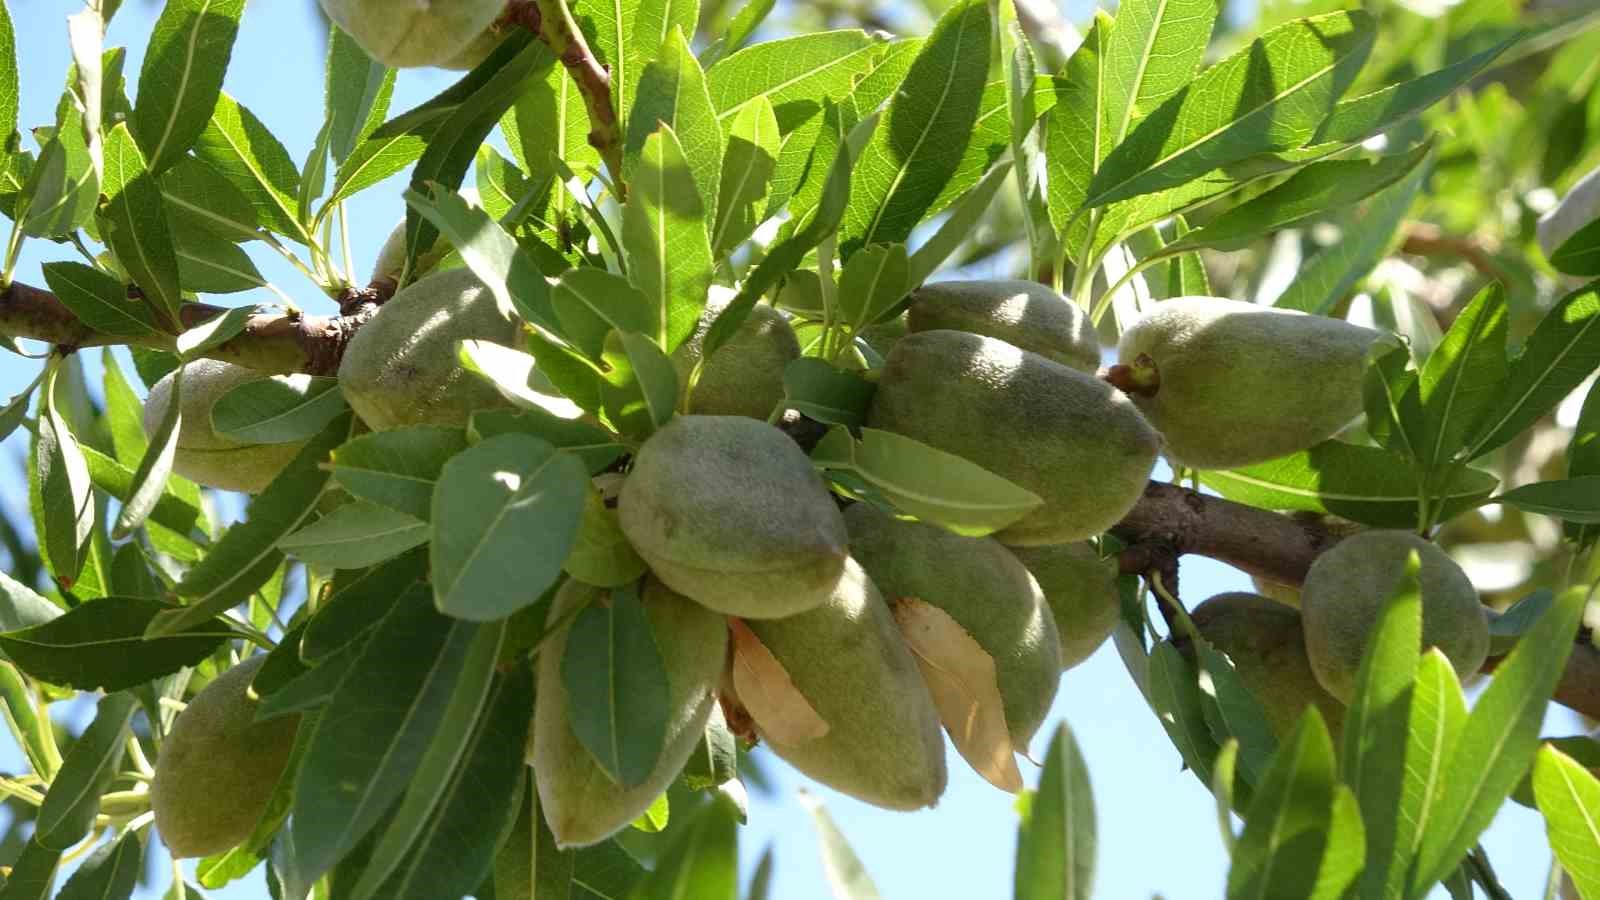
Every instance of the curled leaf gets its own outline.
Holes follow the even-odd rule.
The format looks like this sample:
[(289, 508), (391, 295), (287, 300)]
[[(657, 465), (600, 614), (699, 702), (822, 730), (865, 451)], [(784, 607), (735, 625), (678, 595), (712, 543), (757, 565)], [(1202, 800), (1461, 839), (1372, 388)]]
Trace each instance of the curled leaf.
[(821, 738), (829, 732), (829, 725), (797, 688), (783, 666), (750, 628), (737, 618), (729, 618), (733, 641), (732, 674), (734, 689), (740, 701), (769, 739), (778, 744), (795, 745)]
[(959, 752), (979, 774), (996, 786), (1014, 794), (1024, 786), (1015, 759), (1012, 739), (1006, 722), (994, 659), (955, 619), (938, 607), (915, 598), (897, 598), (892, 605), (896, 621), (918, 663), (941, 720)]

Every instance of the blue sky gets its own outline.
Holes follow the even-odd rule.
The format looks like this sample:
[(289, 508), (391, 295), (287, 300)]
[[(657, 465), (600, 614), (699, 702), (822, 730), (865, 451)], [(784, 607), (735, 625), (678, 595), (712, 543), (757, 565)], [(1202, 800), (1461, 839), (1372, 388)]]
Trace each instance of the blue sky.
[[(1069, 720), (1088, 761), (1099, 815), (1097, 896), (1114, 899), (1163, 896), (1172, 900), (1219, 898), (1227, 865), (1210, 794), (1187, 772), (1109, 645), (1064, 677), (1054, 706), (1032, 756), (1039, 759), (1056, 720)], [(795, 797), (803, 785), (818, 794), (862, 858), (886, 900), (906, 898), (998, 898), (1009, 896), (1016, 818), (1013, 799), (973, 774), (951, 750), (949, 790), (935, 810), (911, 814), (881, 811), (811, 784), (767, 755), (777, 785), (775, 795), (753, 797), (749, 826), (742, 831), (742, 860), (748, 872), (767, 844), (776, 846), (775, 900), (820, 900), (828, 895), (809, 815)], [(304, 158), (322, 121), (323, 41), (314, 12), (306, 0), (259, 0), (249, 5), (225, 88), (274, 130), (298, 161)], [(78, 4), (64, 0), (12, 0), (22, 80), (22, 128), (48, 123), (70, 60), (64, 19)], [(1500, 815), (1486, 842), (1507, 886), (1518, 898), (1539, 896), (1550, 859), (1539, 818), (1523, 808), (1511, 807)], [(386, 232), (403, 213), (399, 178), (358, 195), (349, 205), (356, 272), (366, 273)], [(127, 0), (107, 38), (107, 46), (127, 45), (131, 91), (159, 4), (150, 0)], [(247, 244), (263, 273), (311, 313), (333, 313), (333, 305), (282, 259)], [(1223, 590), (1249, 589), (1248, 579), (1221, 565), (1190, 556), (1184, 563), (1184, 591), (1190, 605)], [(27, 495), (18, 464), (27, 448), (17, 435), (0, 444), (0, 504), (25, 512)], [(438, 70), (409, 70), (401, 74), (392, 109), (404, 110), (448, 85), (456, 75)], [(17, 279), (41, 286), (40, 263), (74, 257), (64, 246), (31, 240), (23, 251)], [(0, 396), (15, 395), (37, 374), (34, 362), (0, 355)], [(255, 900), (268, 897), (259, 871), (213, 897)], [(1578, 732), (1575, 717), (1556, 711), (1546, 723), (1552, 735)], [(0, 745), (0, 768), (15, 773), (23, 763), (15, 747)], [(271, 293), (262, 291), (209, 301), (218, 303), (277, 302)], [(164, 864), (142, 897), (160, 897), (168, 878)], [(98, 380), (98, 354), (85, 354), (92, 382)], [(1037, 783), (1038, 769), (1024, 762), (1024, 781)]]

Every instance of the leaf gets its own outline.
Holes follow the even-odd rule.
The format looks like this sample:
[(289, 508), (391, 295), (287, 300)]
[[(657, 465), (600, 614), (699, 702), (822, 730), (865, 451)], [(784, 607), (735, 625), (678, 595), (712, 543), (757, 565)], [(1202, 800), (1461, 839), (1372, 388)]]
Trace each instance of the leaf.
[(815, 420), (829, 424), (857, 428), (864, 422), (876, 386), (856, 373), (837, 368), (821, 359), (813, 357), (803, 357), (788, 362), (784, 371), (785, 405)]
[(1375, 31), (1371, 17), (1359, 11), (1333, 13), (1292, 21), (1266, 32), (1243, 49), (1201, 73), (1149, 115), (1110, 152), (1090, 183), (1084, 205), (1091, 208), (1180, 185), (1221, 166), (1263, 154), (1306, 146), (1333, 105), (1353, 79), (1369, 52)]
[(1527, 770), (1536, 751), (1545, 709), (1565, 666), (1586, 603), (1587, 588), (1579, 586), (1560, 593), (1555, 602), (1496, 669), (1489, 687), (1484, 691), (1450, 749), (1436, 809), (1429, 821), (1411, 878), (1412, 893), (1419, 893), (1448, 874), (1470, 849)]
[(166, 220), (160, 189), (125, 124), (120, 123), (106, 136), (105, 157), (105, 179), (101, 189), (109, 200), (102, 205), (100, 219), (101, 234), (120, 263), (155, 311), (169, 323), (178, 323), (178, 311), (183, 302), (180, 292), (178, 264), (171, 233)]
[(428, 523), (401, 512), (363, 501), (357, 501), (342, 506), (279, 541), (278, 548), (307, 564), (326, 569), (360, 569), (377, 564), (427, 542), (431, 536)]
[(1491, 657), (1503, 656), (1509, 652), (1526, 632), (1543, 616), (1555, 599), (1555, 593), (1546, 587), (1528, 594), (1514, 603), (1500, 615), (1491, 619), (1489, 624)]
[(396, 72), (375, 61), (349, 36), (335, 25), (329, 31), (325, 84), (325, 97), (329, 152), (336, 163), (343, 163), (360, 143), (381, 123), (387, 111), (394, 87)]
[(179, 360), (185, 362), (201, 358), (209, 351), (242, 334), (250, 318), (258, 312), (255, 306), (230, 308), (179, 334), (175, 342), (175, 347)]
[(631, 172), (629, 199), (623, 210), (622, 237), (630, 281), (645, 295), (653, 312), (653, 325), (647, 334), (668, 354), (692, 334), (705, 303), (712, 274), (712, 258), (707, 232), (707, 210), (684, 151), (672, 129), (664, 125), (643, 142), (636, 165)]
[(509, 434), (493, 437), (449, 459), (435, 486), (430, 519), (434, 526), (431, 556), (436, 604), (446, 615), (477, 621), (493, 621), (530, 604), (561, 575), (561, 564), (574, 544), (582, 514), (589, 476), (575, 456), (558, 452), (548, 442), (525, 435)]
[[(173, 537), (193, 546), (185, 536), (201, 521), (199, 507), (183, 497), (177, 489), (175, 478), (169, 480), (166, 490), (152, 512), (149, 523), (157, 523), (171, 531)], [(95, 487), (113, 496), (127, 496), (134, 487), (133, 471), (90, 447), (80, 446), (88, 468), (89, 477)]]
[(216, 401), (211, 411), (211, 424), (214, 431), (223, 437), (246, 444), (278, 444), (299, 442), (313, 437), (348, 408), (335, 377), (296, 374), (275, 376), (245, 383), (231, 390)]
[(802, 789), (800, 799), (811, 814), (820, 845), (824, 870), (834, 900), (880, 900), (880, 894), (860, 860), (819, 799)]
[(1561, 244), (1549, 257), (1550, 264), (1556, 270), (1569, 275), (1592, 277), (1600, 274), (1600, 226), (1591, 223), (1579, 229)]
[(860, 443), (851, 439), (848, 432), (836, 427), (813, 449), (812, 460), (818, 467), (852, 470), (906, 512), (959, 534), (981, 537), (1010, 525), (1040, 506), (1043, 501), (1035, 495), (965, 459), (891, 432), (864, 427)]
[(437, 426), (415, 426), (361, 435), (332, 451), (332, 473), (339, 485), (354, 496), (424, 520), (430, 515), (434, 485), (446, 461), (468, 447), (466, 437), (460, 429)]
[(136, 597), (106, 597), (84, 603), (45, 623), (0, 634), (0, 648), (27, 674), (42, 681), (86, 691), (103, 689), (109, 692), (128, 689), (202, 661), (223, 642), (236, 636), (233, 631), (218, 622), (208, 621), (179, 632), (145, 640), (144, 631), (154, 617), (170, 606), (153, 600)]
[(891, 605), (897, 625), (916, 659), (941, 721), (958, 751), (979, 774), (1001, 790), (1016, 793), (1024, 787), (1014, 758), (1013, 739), (1008, 728), (993, 657), (946, 611), (913, 597), (897, 598)]
[(1432, 150), (1431, 144), (1422, 144), (1408, 151), (1379, 157), (1373, 160), (1332, 160), (1312, 163), (1275, 187), (1223, 213), (1168, 247), (1166, 252), (1171, 253), (1202, 247), (1224, 250), (1243, 249), (1260, 236), (1322, 216), (1333, 210), (1360, 202), (1375, 193), (1396, 183), (1425, 162)]
[(327, 872), (372, 829), (415, 773), (448, 708), (447, 702), (461, 678), (481, 625), (445, 617), (433, 609), (426, 586), (409, 588), (373, 633), (347, 675), (339, 683), (317, 723), (296, 781), (288, 834), (292, 835), (299, 870), (312, 880)]
[(723, 154), (720, 185), (717, 191), (717, 213), (711, 235), (713, 257), (722, 258), (751, 236), (764, 218), (764, 212), (780, 150), (779, 127), (772, 105), (766, 96), (758, 96), (755, 100), (741, 106), (728, 125), (727, 146)]
[(712, 711), (702, 736), (696, 743), (683, 772), (684, 785), (690, 789), (709, 791), (738, 777), (738, 747), (736, 739), (726, 722), (720, 703), (712, 705)]
[(82, 448), (57, 409), (55, 397), (55, 368), (46, 377), (34, 450), (34, 471), (41, 505), (43, 534), (39, 536), (51, 573), (64, 588), (70, 589), (82, 570), (88, 553), (87, 545), (94, 526), (95, 516), (91, 480)]
[(121, 763), (132, 717), (138, 707), (137, 700), (129, 693), (115, 693), (100, 698), (94, 719), (67, 751), (61, 767), (52, 781), (38, 812), (33, 840), (44, 849), (63, 851), (77, 844), (90, 834), (100, 807), (101, 797), (109, 788)]
[(81, 322), (92, 330), (115, 336), (138, 338), (158, 331), (149, 307), (131, 296), (122, 282), (96, 268), (72, 261), (55, 261), (40, 266), (46, 281), (57, 297)]
[(1328, 848), (1329, 815), (1335, 800), (1336, 768), (1332, 743), (1318, 710), (1309, 706), (1293, 733), (1285, 740), (1258, 788), (1245, 818), (1246, 824), (1235, 850), (1228, 878), (1228, 898), (1310, 898), (1313, 894), (1316, 878)]
[(119, 839), (104, 844), (94, 850), (64, 884), (56, 900), (127, 900), (137, 885), (142, 869), (143, 848), (138, 832), (125, 832)]
[(1236, 771), (1239, 743), (1237, 739), (1229, 737), (1222, 745), (1216, 757), (1210, 786), (1215, 804), (1219, 834), (1230, 858), (1237, 844), (1237, 836), (1234, 830), (1233, 815), (1236, 807), (1242, 805), (1242, 801), (1236, 799)]
[(953, 135), (971, 134), (977, 121), (992, 52), (992, 28), (987, 4), (978, 0), (964, 0), (953, 5), (939, 20), (905, 77), (902, 91), (893, 96), (886, 114), (857, 158), (847, 206), (838, 236), (842, 257), (846, 260), (865, 244), (904, 242), (951, 180), (961, 162), (966, 142), (949, 139)]
[(4, 3), (0, 3), (0, 139), (9, 149), (11, 138), (17, 130), (19, 99), (19, 79), (15, 43), (15, 29), (9, 12)]
[(797, 745), (819, 739), (827, 734), (830, 727), (793, 682), (788, 672), (754, 632), (741, 619), (729, 618), (729, 624), (732, 641), (732, 684), (739, 701), (773, 742), (784, 745)]
[(1064, 720), (1058, 727), (1047, 752), (1037, 794), (1033, 796), (1018, 831), (1014, 887), (1014, 900), (1086, 900), (1092, 896), (1096, 849), (1095, 810), (1088, 770), (1075, 738)]
[(1196, 670), (1170, 642), (1163, 641), (1155, 645), (1149, 656), (1149, 687), (1151, 706), (1184, 762), (1204, 783), (1209, 784), (1213, 778), (1213, 766), (1218, 753), (1218, 746), (1204, 719)]
[[(635, 98), (626, 113), (627, 127), (624, 149), (624, 166), (631, 182), (637, 178), (636, 170), (648, 138), (663, 127), (670, 129), (680, 142), (684, 160), (701, 197), (701, 209), (713, 214), (718, 208), (718, 194), (722, 171), (723, 137), (703, 73), (695, 59), (684, 32), (670, 26), (653, 58), (641, 71)], [(709, 229), (711, 222), (707, 215), (703, 226)]]
[(528, 322), (557, 333), (562, 331), (551, 307), (549, 285), (531, 257), (520, 249), (514, 239), (482, 210), (468, 204), (454, 191), (435, 190), (426, 195), (409, 188), (404, 195), (409, 207), (429, 222), (457, 249), (466, 265), (489, 289), (502, 309), (515, 309)]
[(599, 359), (604, 352), (607, 335), (612, 331), (650, 333), (654, 331), (655, 313), (649, 300), (622, 277), (599, 268), (581, 267), (562, 272), (560, 280), (551, 292), (551, 304), (562, 327), (562, 335), (576, 348), (592, 359)]
[(1508, 378), (1498, 387), (1497, 400), (1477, 424), (1467, 442), (1466, 458), (1476, 458), (1510, 441), (1551, 410), (1600, 365), (1600, 328), (1593, 327), (1600, 322), (1600, 282), (1594, 282), (1564, 297), (1542, 319), (1524, 343), (1522, 352), (1511, 364)]
[(1590, 771), (1565, 754), (1547, 744), (1540, 748), (1533, 770), (1533, 784), (1540, 811), (1544, 815), (1550, 843), (1560, 863), (1583, 895), (1593, 895), (1600, 891), (1600, 857), (1596, 857), (1596, 848), (1600, 846), (1600, 783)]
[(319, 666), (330, 656), (361, 641), (393, 606), (397, 598), (424, 576), (427, 566), (427, 552), (418, 550), (409, 552), (363, 571), (335, 573), (331, 583), (331, 594), (318, 607), (315, 615), (307, 621), (305, 630), (300, 640), (299, 655), (305, 662)]
[(1240, 747), (1240, 765), (1247, 783), (1254, 787), (1259, 786), (1266, 773), (1273, 755), (1279, 744), (1261, 704), (1246, 686), (1231, 660), (1203, 639), (1195, 642), (1201, 676), (1199, 684), (1203, 712), (1216, 742), (1225, 742), (1231, 738), (1238, 740)]
[(194, 156), (184, 156), (160, 177), (162, 196), (169, 219), (177, 232), (204, 230), (231, 241), (238, 242), (259, 239), (257, 213), (249, 198), (227, 178), (210, 165)]
[(44, 778), (52, 778), (61, 760), (53, 725), (48, 718), (46, 705), (37, 700), (33, 686), (11, 663), (0, 663), (0, 711), (33, 772)]
[(154, 636), (184, 629), (228, 610), (243, 601), (267, 582), (284, 558), (276, 543), (299, 528), (313, 511), (330, 474), (322, 467), (332, 448), (344, 443), (353, 428), (353, 415), (339, 417), (305, 445), (271, 484), (250, 505), (248, 518), (230, 528), (201, 561), (189, 569), (173, 590), (181, 597), (190, 598), (190, 604), (156, 617), (147, 634)]
[(952, 256), (961, 245), (971, 238), (981, 219), (989, 210), (997, 193), (1011, 171), (1011, 162), (1003, 161), (988, 172), (954, 207), (935, 232), (909, 256), (907, 282), (909, 290), (919, 287)]
[(221, 92), (210, 121), (194, 144), (195, 154), (231, 184), (251, 203), (262, 226), (300, 243), (309, 245), (311, 237), (302, 224), (297, 199), (300, 189), (300, 174), (283, 146), (256, 116), (225, 92)]
[(175, 251), (178, 259), (180, 280), (185, 290), (204, 293), (236, 293), (265, 286), (267, 282), (247, 253), (237, 245), (206, 230), (186, 225), (174, 231)]
[[(38, 160), (27, 176), (13, 217), (20, 216), (22, 233), (33, 236), (62, 236), (89, 222), (93, 215), (100, 179), (84, 137), (81, 115), (71, 106), (65, 106), (58, 117), (61, 124), (41, 147)], [(43, 132), (36, 137), (43, 139)]]
[(612, 433), (601, 427), (579, 420), (563, 419), (542, 410), (511, 411), (507, 410), (487, 410), (474, 413), (468, 429), (475, 439), (480, 440), (506, 433), (526, 434), (546, 440), (558, 448), (572, 452), (584, 461), (591, 475), (600, 474), (627, 450)]
[(1403, 873), (1410, 859), (1409, 849), (1399, 845), (1403, 804), (1408, 721), (1411, 714), (1413, 689), (1420, 658), (1422, 610), (1421, 588), (1418, 577), (1421, 562), (1414, 550), (1402, 575), (1384, 603), (1362, 659), (1345, 719), (1340, 761), (1343, 780), (1352, 788), (1366, 835), (1366, 868), (1363, 874), (1364, 896), (1381, 897), (1393, 871)]
[(563, 563), (563, 571), (584, 583), (599, 587), (616, 588), (635, 581), (644, 576), (648, 568), (621, 530), (615, 510), (607, 507), (599, 491), (591, 490), (586, 493), (584, 512), (574, 547)]
[(865, 246), (848, 260), (840, 276), (837, 300), (839, 307), (835, 314), (852, 332), (856, 332), (879, 319), (898, 304), (910, 289), (909, 262), (904, 244)]
[(1195, 77), (1219, 11), (1217, 0), (1130, 0), (1118, 6), (1114, 27), (1110, 30), (1099, 87), (1102, 98), (1099, 128), (1105, 139), (1105, 151), (1125, 141), (1134, 124), (1151, 114), (1163, 101), (1187, 87)]
[(159, 175), (187, 151), (204, 130), (217, 103), (245, 5), (244, 0), (169, 0), (156, 22), (145, 51), (132, 124), (154, 175)]
[(1339, 101), (1320, 127), (1312, 143), (1357, 143), (1394, 126), (1445, 98), (1458, 89), (1466, 85), (1504, 52), (1523, 38), (1519, 35), (1475, 55), (1414, 79), (1387, 86), (1371, 93)]
[(627, 896), (629, 900), (735, 900), (738, 895), (737, 835), (737, 811), (729, 799), (719, 795), (696, 814), (686, 829), (673, 840), (656, 868), (645, 876)]
[(667, 672), (635, 584), (608, 592), (609, 601), (592, 602), (579, 611), (569, 630), (561, 670), (569, 698), (573, 732), (607, 775), (625, 789), (636, 787), (649, 778), (665, 749), (668, 700)]
[(1312, 900), (1340, 900), (1352, 894), (1356, 880), (1362, 876), (1366, 849), (1366, 833), (1360, 810), (1353, 793), (1349, 787), (1341, 784), (1336, 786), (1332, 808), (1329, 815), (1327, 845), (1311, 896)]
[(1423, 462), (1438, 465), (1450, 460), (1461, 448), (1483, 410), (1494, 403), (1508, 375), (1506, 344), (1509, 315), (1503, 290), (1497, 283), (1482, 290), (1459, 315), (1437, 348), (1430, 354), (1420, 374), (1419, 387), (1427, 429), (1421, 456)]
[(602, 386), (602, 394), (608, 419), (624, 434), (643, 440), (671, 419), (679, 393), (677, 373), (670, 358), (646, 335), (635, 332), (619, 331), (610, 333), (606, 340), (604, 358), (607, 368)]
[[(1201, 472), (1201, 480), (1226, 498), (1267, 509), (1327, 512), (1369, 525), (1385, 527), (1412, 527), (1415, 523), (1419, 492), (1413, 476), (1403, 458), (1387, 450), (1328, 441), (1304, 451), (1264, 463), (1235, 470)], [(1443, 485), (1430, 491), (1441, 506), (1440, 521), (1478, 505), (1491, 495), (1498, 481), (1484, 471), (1462, 467)]]
[(1497, 496), (1495, 500), (1518, 508), (1526, 512), (1557, 517), (1572, 523), (1592, 524), (1600, 521), (1600, 476), (1581, 476), (1576, 478), (1530, 483)]
[(858, 28), (797, 35), (759, 43), (739, 50), (711, 65), (706, 74), (708, 92), (725, 129), (740, 115), (748, 115), (752, 104), (764, 99), (774, 112), (780, 132), (789, 134), (818, 111), (824, 98), (837, 102), (851, 92), (855, 79), (869, 71), (885, 46)]
[(1296, 279), (1274, 304), (1278, 307), (1325, 315), (1345, 297), (1351, 288), (1370, 273), (1389, 247), (1400, 224), (1433, 167), (1421, 165), (1406, 177), (1375, 195), (1344, 227), (1347, 237), (1322, 251), (1302, 266)]

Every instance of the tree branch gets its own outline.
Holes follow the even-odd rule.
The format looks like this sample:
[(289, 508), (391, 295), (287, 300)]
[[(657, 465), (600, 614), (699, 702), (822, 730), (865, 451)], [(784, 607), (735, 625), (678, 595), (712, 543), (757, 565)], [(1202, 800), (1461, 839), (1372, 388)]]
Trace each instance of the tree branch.
[[(1177, 485), (1149, 481), (1139, 502), (1110, 532), (1127, 546), (1118, 557), (1122, 572), (1143, 575), (1157, 571), (1169, 587), (1176, 588), (1177, 562), (1182, 555), (1195, 554), (1221, 561), (1245, 573), (1285, 585), (1299, 586), (1315, 558), (1353, 531), (1328, 524), (1321, 516), (1285, 515), (1202, 494)], [(342, 354), (351, 337), (379, 308), (374, 296), (353, 292), (340, 300), (344, 315), (330, 317), (295, 314), (265, 314), (252, 317), (241, 334), (204, 355), (271, 373), (336, 374)], [(131, 339), (97, 332), (85, 325), (50, 291), (15, 282), (0, 294), (0, 335), (74, 347), (124, 344), (170, 350), (171, 338), (160, 334)], [(1580, 634), (1554, 700), (1586, 715), (1600, 719), (1600, 651)], [(800, 443), (814, 442), (823, 432), (801, 417), (788, 417), (780, 425)], [(181, 317), (186, 327), (194, 327), (226, 309), (198, 303), (184, 305)], [(1484, 669), (1491, 671), (1499, 660), (1491, 660)]]
[(508, 9), (509, 19), (532, 30), (554, 52), (573, 79), (584, 99), (591, 125), (588, 141), (600, 153), (610, 174), (620, 203), (626, 195), (622, 163), (623, 138), (616, 108), (613, 104), (609, 69), (598, 61), (573, 18), (565, 0), (517, 0)]

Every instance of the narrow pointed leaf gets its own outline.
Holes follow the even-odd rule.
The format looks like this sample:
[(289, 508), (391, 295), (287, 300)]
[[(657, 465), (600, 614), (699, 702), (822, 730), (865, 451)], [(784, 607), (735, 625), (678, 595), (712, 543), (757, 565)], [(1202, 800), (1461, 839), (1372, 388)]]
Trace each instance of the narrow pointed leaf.
[(1282, 744), (1263, 780), (1259, 783), (1235, 851), (1228, 879), (1228, 897), (1288, 900), (1313, 897), (1317, 875), (1328, 847), (1328, 831), (1337, 781), (1334, 748), (1319, 712), (1310, 706), (1294, 731)]
[(247, 444), (274, 444), (299, 442), (313, 437), (348, 408), (335, 378), (304, 375), (285, 375), (249, 382), (233, 389), (217, 400), (211, 411), (212, 427), (219, 435)]
[(1101, 130), (1108, 140), (1107, 149), (1123, 142), (1133, 125), (1156, 109), (1162, 102), (1191, 83), (1210, 39), (1212, 29), (1220, 10), (1217, 0), (1131, 0), (1118, 5), (1114, 27), (1111, 31), (1102, 86)]
[(143, 869), (143, 847), (138, 832), (125, 832), (118, 840), (105, 843), (88, 856), (83, 863), (64, 883), (56, 900), (126, 900), (132, 895)]
[(1426, 425), (1420, 457), (1426, 464), (1441, 465), (1457, 453), (1485, 408), (1495, 403), (1508, 374), (1506, 344), (1509, 316), (1503, 289), (1495, 284), (1482, 291), (1459, 315), (1438, 347), (1431, 353), (1420, 374), (1419, 385)]
[(278, 548), (308, 564), (329, 569), (361, 569), (387, 560), (429, 541), (430, 530), (427, 522), (377, 504), (358, 501), (341, 507), (279, 541)]
[(1097, 848), (1095, 810), (1088, 770), (1073, 734), (1063, 721), (1050, 742), (1038, 788), (1019, 827), (1014, 896), (1015, 900), (1087, 900), (1091, 897)]
[(1600, 783), (1592, 772), (1547, 743), (1540, 751), (1533, 772), (1533, 784), (1539, 807), (1544, 816), (1550, 843), (1565, 871), (1584, 897), (1600, 894)]
[(802, 792), (800, 799), (810, 812), (819, 838), (823, 860), (823, 866), (834, 900), (880, 900), (880, 894), (861, 861), (819, 799), (809, 793)]
[(567, 650), (562, 659), (563, 681), (571, 701), (573, 732), (609, 776), (627, 789), (643, 783), (655, 769), (664, 748), (667, 724), (667, 672), (635, 585), (610, 591), (608, 603), (590, 603), (575, 617), (568, 633)]
[(153, 174), (159, 175), (186, 153), (204, 130), (217, 102), (245, 4), (244, 0), (168, 0), (147, 45), (139, 79), (133, 123)]
[(101, 798), (111, 784), (121, 763), (131, 720), (138, 707), (138, 701), (129, 693), (115, 693), (100, 698), (94, 719), (68, 750), (38, 812), (33, 840), (46, 849), (62, 851), (74, 846), (90, 834), (99, 811)]
[(178, 310), (183, 302), (180, 292), (178, 261), (159, 186), (126, 125), (121, 123), (106, 136), (105, 157), (105, 179), (102, 189), (108, 200), (102, 207), (100, 221), (102, 236), (156, 313), (172, 323), (178, 322)]
[(691, 334), (703, 308), (712, 273), (712, 257), (707, 231), (708, 213), (688, 159), (676, 133), (664, 125), (644, 141), (630, 179), (630, 196), (623, 212), (622, 235), (630, 279), (651, 304), (653, 323), (648, 335), (665, 351), (670, 353)]
[(149, 307), (140, 300), (129, 296), (129, 292), (122, 282), (98, 269), (73, 261), (55, 261), (41, 266), (47, 284), (74, 315), (93, 330), (116, 336), (138, 337), (155, 333), (157, 327)]
[(628, 125), (624, 147), (624, 167), (631, 173), (636, 168), (648, 138), (663, 126), (669, 127), (678, 138), (688, 169), (701, 196), (701, 207), (707, 211), (704, 225), (708, 230), (717, 207), (723, 160), (723, 136), (711, 98), (707, 91), (705, 76), (691, 50), (684, 32), (673, 27), (654, 51), (656, 57), (644, 67), (638, 83), (636, 96), (627, 114)]

